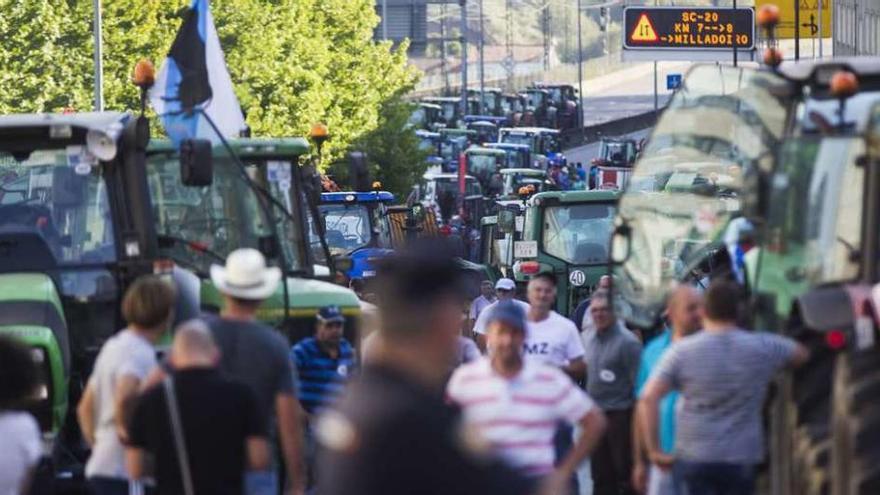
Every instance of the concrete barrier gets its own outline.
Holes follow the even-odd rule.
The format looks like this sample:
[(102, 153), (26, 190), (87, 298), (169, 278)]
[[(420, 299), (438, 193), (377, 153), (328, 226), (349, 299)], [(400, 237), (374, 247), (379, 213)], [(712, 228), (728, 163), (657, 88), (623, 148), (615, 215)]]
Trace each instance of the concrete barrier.
[(642, 113), (611, 121), (584, 127), (581, 133), (576, 130), (569, 131), (565, 133), (565, 148), (571, 148), (591, 143), (599, 140), (604, 136), (608, 136), (612, 137), (627, 134), (649, 128), (654, 126), (663, 110), (662, 108), (657, 111), (652, 110), (648, 112)]

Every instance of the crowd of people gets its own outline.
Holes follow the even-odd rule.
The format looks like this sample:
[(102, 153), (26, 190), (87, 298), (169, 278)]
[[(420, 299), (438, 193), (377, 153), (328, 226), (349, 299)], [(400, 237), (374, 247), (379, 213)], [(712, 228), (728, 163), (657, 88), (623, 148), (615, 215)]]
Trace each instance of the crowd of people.
[[(764, 451), (760, 409), (775, 371), (806, 362), (807, 350), (785, 337), (737, 328), (739, 288), (734, 281), (716, 280), (704, 293), (683, 285), (669, 295), (665, 330), (645, 343), (618, 318), (607, 277), (571, 320), (555, 312), (556, 280), (552, 274), (538, 273), (527, 284), (524, 301), (516, 299), (517, 285), (509, 278), (483, 284), (478, 299), (463, 302), (465, 280), (455, 260), (436, 242), (400, 252), (379, 266), (376, 297), (377, 329), (361, 343), (344, 339), (345, 316), (333, 305), (319, 309), (314, 335), (291, 346), (278, 332), (257, 320), (257, 309), (276, 289), (282, 274), (253, 249), (236, 250), (210, 274), (224, 301), (222, 312), (178, 324), (168, 354), (157, 358), (155, 348), (174, 318), (175, 288), (159, 276), (142, 276), (127, 289), (121, 311), (128, 325), (103, 345), (76, 411), (80, 428), (92, 451), (85, 471), (93, 494), (240, 494), (315, 493), (333, 495), (489, 493), (550, 495), (567, 493), (680, 495), (751, 494)], [(9, 336), (0, 338), (0, 374), (9, 378), (0, 389), (0, 434), (14, 449), (0, 449), (0, 493), (18, 493), (26, 484), (40, 453), (39, 428), (19, 407), (37, 384), (28, 349)]]

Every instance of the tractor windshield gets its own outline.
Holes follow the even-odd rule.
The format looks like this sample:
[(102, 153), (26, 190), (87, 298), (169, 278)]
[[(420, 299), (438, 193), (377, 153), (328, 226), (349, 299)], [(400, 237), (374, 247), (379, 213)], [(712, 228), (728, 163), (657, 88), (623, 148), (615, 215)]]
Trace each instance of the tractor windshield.
[(501, 142), (505, 143), (520, 144), (529, 146), (531, 151), (535, 153), (536, 141), (536, 135), (534, 134), (518, 132), (512, 132), (509, 131), (501, 133)]
[(612, 228), (615, 209), (613, 204), (587, 203), (580, 204), (548, 207), (544, 209), (544, 216), (541, 249), (547, 254), (571, 264), (583, 265), (594, 264), (605, 264), (608, 260), (608, 239)]
[[(182, 184), (178, 155), (171, 153), (160, 153), (150, 156), (147, 167), (148, 181), (153, 204), (157, 232), (163, 253), (183, 265), (193, 268), (203, 274), (208, 273), (211, 265), (222, 263), (230, 252), (241, 247), (259, 248), (259, 240), (272, 235), (273, 229), (269, 218), (260, 200), (233, 159), (227, 156), (215, 156), (213, 160), (214, 175), (212, 185), (205, 187), (187, 187)], [(285, 253), (288, 262), (294, 270), (301, 269), (301, 262), (295, 250), (287, 249)], [(287, 237), (286, 233), (279, 231), (279, 237)]]
[(473, 153), (468, 154), (468, 174), (472, 175), (485, 184), (490, 180), (497, 171), (499, 169), (497, 160), (495, 155), (489, 155)]
[(99, 167), (83, 164), (73, 167), (82, 155), (81, 148), (72, 146), (65, 150), (35, 150), (25, 157), (0, 152), (0, 238), (7, 234), (38, 234), (43, 240), (59, 264), (100, 264), (112, 261), (116, 258), (112, 218), (107, 189)]
[(721, 240), (729, 222), (739, 215), (743, 168), (754, 167), (769, 170), (784, 131), (791, 99), (786, 98), (789, 86), (782, 78), (770, 72), (724, 66), (696, 66), (689, 73), (655, 128), (641, 160), (637, 163), (619, 207), (620, 221), (630, 227), (632, 233), (622, 256), (626, 262), (615, 267), (615, 287), (634, 310), (631, 323), (650, 327), (659, 316), (666, 293), (675, 282), (681, 280), (700, 283), (708, 273), (731, 263)]
[(332, 255), (347, 254), (359, 248), (367, 246), (370, 242), (372, 233), (369, 208), (363, 204), (325, 204), (320, 206), (320, 210), (324, 218), (325, 226), (325, 235), (327, 243)]

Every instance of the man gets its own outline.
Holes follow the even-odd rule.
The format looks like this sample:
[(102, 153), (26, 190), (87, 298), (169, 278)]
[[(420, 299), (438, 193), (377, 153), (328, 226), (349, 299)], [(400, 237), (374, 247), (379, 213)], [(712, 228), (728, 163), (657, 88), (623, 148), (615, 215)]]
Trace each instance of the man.
[(341, 392), (343, 385), (356, 366), (356, 359), (353, 346), (343, 337), (345, 320), (338, 306), (323, 306), (316, 316), (317, 323), (314, 336), (302, 340), (291, 349), (291, 358), (296, 367), (297, 373), (300, 379), (299, 399), (310, 419)]
[(318, 493), (325, 495), (379, 495), (413, 493), (424, 495), (507, 493), (513, 495), (525, 494), (529, 487), (512, 471), (493, 461), (486, 450), (461, 424), (458, 412), (444, 404), (443, 392), (450, 365), (456, 357), (461, 317), (462, 274), (454, 259), (433, 240), (418, 242), (379, 265), (380, 303), (383, 325), (380, 330), (381, 343), (358, 377), (353, 380), (334, 410), (327, 411), (318, 422), (317, 435), (321, 447), (317, 468), (319, 472), (334, 474), (318, 478)]
[(527, 312), (528, 326), (524, 344), (525, 358), (560, 368), (576, 382), (585, 378), (587, 367), (583, 360), (584, 350), (577, 329), (571, 321), (551, 309), (555, 305), (557, 294), (556, 277), (549, 273), (539, 273), (530, 280), (527, 289), (527, 297), (529, 301), (529, 308)]
[(484, 280), (481, 284), (481, 295), (473, 300), (470, 306), (468, 322), (468, 330), (472, 332), (476, 321), (480, 313), (488, 306), (495, 302), (496, 296), (492, 282), (488, 280)]
[[(592, 319), (589, 313), (589, 309), (591, 298), (587, 297), (578, 305), (572, 317), (572, 320), (580, 331), (594, 330)], [(596, 291), (601, 290), (607, 292), (611, 291), (611, 283), (612, 279), (610, 275), (602, 275), (597, 284)]]
[(85, 439), (93, 448), (86, 466), (86, 474), (93, 493), (98, 495), (127, 494), (131, 488), (124, 461), (125, 453), (123, 444), (128, 438), (126, 426), (141, 386), (156, 364), (154, 344), (164, 335), (171, 323), (175, 299), (175, 291), (171, 285), (159, 277), (150, 275), (136, 279), (127, 290), (122, 302), (121, 311), (128, 326), (106, 341), (97, 357), (95, 365), (77, 409), (78, 420)]
[(599, 495), (633, 494), (630, 483), (632, 466), (632, 420), (635, 380), (638, 369), (642, 347), (638, 338), (618, 322), (607, 293), (603, 291), (596, 291), (591, 298), (590, 312), (596, 330), (584, 332), (585, 361), (589, 372), (587, 376), (587, 392), (605, 412), (609, 423), (608, 431), (591, 459), (591, 473), (594, 483), (594, 494)]
[[(777, 371), (786, 365), (799, 366), (808, 360), (808, 350), (791, 339), (772, 334), (748, 332), (737, 327), (738, 305), (741, 297), (739, 287), (735, 282), (719, 279), (711, 283), (705, 295), (702, 331), (675, 344), (665, 353), (642, 391), (639, 409), (650, 459), (655, 464), (667, 469), (675, 463), (674, 476), (690, 494), (722, 495), (727, 494), (748, 495), (754, 492), (755, 467), (763, 458), (764, 450), (761, 412), (769, 382)], [(677, 408), (674, 457), (663, 452), (658, 441), (658, 404), (671, 390), (678, 390), (683, 398)]]
[[(211, 267), (211, 278), (224, 300), (224, 308), (219, 317), (211, 316), (205, 318), (221, 352), (220, 370), (250, 386), (255, 393), (264, 421), (272, 432), (273, 415), (277, 423), (277, 430), (280, 437), (283, 457), (292, 493), (303, 493), (305, 481), (302, 447), (302, 411), (295, 395), (295, 374), (288, 356), (288, 343), (270, 327), (257, 321), (256, 314), (262, 302), (276, 292), (282, 273), (277, 267), (267, 267), (263, 255), (257, 250), (246, 248), (234, 251), (228, 256), (225, 267), (215, 265)], [(260, 473), (249, 473), (245, 480), (248, 494), (277, 494), (278, 474), (273, 470)]]
[[(481, 314), (486, 314), (485, 311), (501, 301), (511, 300), (522, 307), (524, 311), (527, 311), (529, 306), (528, 303), (515, 299), (516, 291), (516, 284), (512, 279), (506, 278), (501, 278), (496, 282), (495, 287), (497, 300), (485, 308)], [(476, 342), (481, 352), (486, 353), (486, 339), (485, 335), (486, 329), (486, 318), (477, 316), (473, 329)]]
[[(604, 431), (605, 417), (591, 399), (572, 383), (571, 379), (557, 368), (522, 358), (526, 331), (525, 314), (520, 307), (509, 301), (505, 301), (490, 309), (487, 337), (490, 349), (489, 357), (459, 368), (451, 379), (447, 389), (449, 400), (463, 408), (465, 419), (508, 463), (527, 476), (538, 479), (549, 485), (554, 493), (562, 493), (577, 467), (592, 451)], [(573, 446), (555, 469), (554, 437), (558, 422), (581, 425), (582, 433)]]
[[(698, 331), (701, 326), (701, 313), (702, 297), (693, 287), (682, 285), (673, 290), (667, 305), (667, 314), (669, 326), (665, 331), (656, 337), (644, 348), (636, 382), (636, 397), (640, 393), (656, 365), (672, 344)], [(647, 453), (637, 412), (634, 421), (633, 449), (634, 455), (633, 484), (637, 491), (651, 495), (678, 495), (670, 473), (654, 464), (647, 465), (645, 461)], [(675, 410), (678, 392), (670, 392), (659, 403), (659, 419), (660, 449), (667, 454), (671, 454), (674, 446), (675, 430)]]
[(181, 466), (168, 400), (170, 383), (176, 402), (176, 413), (179, 418), (187, 462), (186, 470), (194, 493), (239, 495), (243, 493), (244, 472), (248, 469), (265, 469), (270, 465), (266, 426), (253, 393), (247, 385), (224, 378), (215, 368), (220, 356), (209, 330), (203, 322), (195, 320), (184, 323), (176, 332), (171, 351), (170, 363), (174, 370), (172, 377), (165, 377), (170, 382), (154, 386), (146, 391), (138, 402), (129, 426), (130, 442), (127, 447), (126, 466), (133, 479), (142, 479), (147, 475), (145, 454), (150, 454), (154, 461), (158, 493), (184, 493), (184, 472)]

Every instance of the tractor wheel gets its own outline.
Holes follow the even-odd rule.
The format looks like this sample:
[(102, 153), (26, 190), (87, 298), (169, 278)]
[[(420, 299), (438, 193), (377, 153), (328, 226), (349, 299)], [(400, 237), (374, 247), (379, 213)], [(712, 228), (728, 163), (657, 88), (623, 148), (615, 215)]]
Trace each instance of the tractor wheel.
[(880, 393), (880, 352), (871, 350), (864, 352), (848, 352), (838, 356), (834, 374), (834, 396), (832, 418), (832, 468), (831, 477), (832, 495), (867, 495), (880, 493), (880, 403), (876, 400)]

